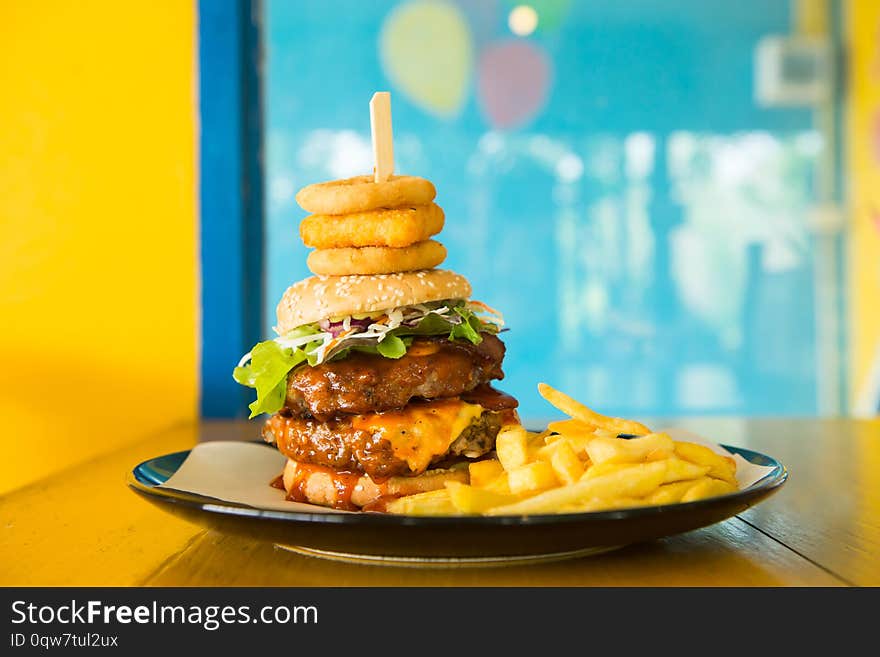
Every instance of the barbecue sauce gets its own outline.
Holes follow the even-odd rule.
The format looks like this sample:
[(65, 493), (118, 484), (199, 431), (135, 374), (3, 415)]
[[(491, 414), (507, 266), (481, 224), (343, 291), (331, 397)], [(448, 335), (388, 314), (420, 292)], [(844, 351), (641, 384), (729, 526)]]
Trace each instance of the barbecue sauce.
[(487, 384), (483, 384), (470, 391), (461, 394), (459, 398), (468, 403), (477, 404), (481, 406), (486, 410), (496, 412), (518, 408), (518, 401), (510, 395), (500, 391)]
[(341, 472), (336, 472), (333, 476), (333, 483), (336, 490), (336, 497), (335, 508), (347, 510), (356, 510), (359, 508), (350, 501), (354, 490), (361, 476), (355, 473)]
[[(351, 498), (361, 476), (360, 473), (338, 472), (324, 466), (311, 464), (299, 463), (295, 469), (292, 482), (286, 497), (287, 501), (295, 501), (305, 503), (311, 503), (307, 496), (307, 485), (310, 477), (317, 472), (322, 472), (329, 476), (336, 492), (333, 508), (345, 510), (358, 510), (357, 506), (352, 503)], [(271, 482), (272, 486), (284, 489), (283, 474)]]
[(365, 512), (369, 512), (388, 513), (388, 504), (400, 497), (399, 495), (383, 495), (364, 506), (361, 510)]

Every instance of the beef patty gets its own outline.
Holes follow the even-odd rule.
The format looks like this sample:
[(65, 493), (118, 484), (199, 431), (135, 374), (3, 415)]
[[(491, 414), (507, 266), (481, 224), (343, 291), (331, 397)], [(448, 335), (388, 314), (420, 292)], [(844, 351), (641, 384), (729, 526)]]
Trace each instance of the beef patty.
[(293, 370), (288, 377), (285, 409), (284, 413), (296, 418), (326, 420), (341, 414), (358, 414), (402, 408), (414, 398), (433, 399), (458, 396), (492, 380), (504, 378), (501, 366), (505, 351), (504, 343), (493, 334), (483, 333), (481, 344), (475, 345), (465, 339), (449, 340), (445, 337), (417, 339), (402, 358), (392, 359), (374, 354), (355, 352), (342, 359), (315, 366), (302, 365)]
[[(364, 416), (342, 415), (324, 422), (309, 418), (296, 418), (275, 413), (263, 427), (263, 439), (275, 444), (284, 455), (297, 462), (326, 466), (338, 471), (365, 473), (378, 482), (392, 476), (413, 476), (457, 457), (477, 458), (494, 449), (495, 438), (503, 424), (518, 422), (515, 410), (517, 401), (508, 395), (489, 389), (481, 389), (471, 401), (484, 404), (482, 413), (470, 421), (459, 434), (444, 442), (430, 442), (413, 435), (412, 444), (413, 449), (431, 450), (414, 460), (405, 439), (397, 443), (398, 451), (385, 434), (365, 427)], [(443, 400), (438, 402), (415, 402), (397, 414), (405, 414), (412, 410), (427, 409), (434, 405), (454, 405), (456, 400)], [(382, 419), (388, 413), (368, 416)]]

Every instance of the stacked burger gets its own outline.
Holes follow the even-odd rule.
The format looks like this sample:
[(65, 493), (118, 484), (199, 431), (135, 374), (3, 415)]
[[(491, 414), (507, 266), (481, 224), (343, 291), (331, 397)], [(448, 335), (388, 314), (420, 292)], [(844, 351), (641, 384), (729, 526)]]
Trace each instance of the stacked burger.
[(430, 181), (410, 176), (392, 176), (385, 182), (374, 182), (371, 175), (308, 186), (297, 193), (297, 202), (310, 214), (299, 228), (305, 245), (316, 248), (307, 259), (314, 276), (290, 285), (277, 307), (277, 338), (257, 344), (233, 372), (237, 382), (256, 389), (257, 399), (250, 405), (251, 415), (269, 414), (262, 435), (289, 459), (279, 480), (289, 499), (343, 509), (384, 510), (387, 502), (398, 497), (443, 488), (448, 481), (468, 482), (468, 462), (490, 454), (501, 426), (518, 422), (515, 399), (494, 389), (489, 383), (504, 376), (501, 368), (505, 347), (497, 335), (504, 323), (498, 312), (471, 298), (471, 285), (461, 274), (434, 268), (445, 260), (446, 248), (430, 238), (443, 228), (444, 212), (433, 202), (436, 192)]

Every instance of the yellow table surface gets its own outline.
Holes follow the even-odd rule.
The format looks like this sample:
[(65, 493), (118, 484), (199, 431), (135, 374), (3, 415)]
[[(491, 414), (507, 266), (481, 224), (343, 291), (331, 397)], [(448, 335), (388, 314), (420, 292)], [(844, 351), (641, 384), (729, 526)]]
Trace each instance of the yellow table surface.
[(0, 585), (145, 585), (168, 586), (240, 585), (272, 586), (491, 585), (780, 586), (880, 585), (880, 421), (780, 419), (709, 419), (666, 421), (655, 426), (683, 426), (720, 442), (758, 450), (781, 460), (790, 470), (790, 480), (776, 495), (739, 516), (707, 528), (590, 557), (530, 566), (458, 569), (417, 569), (343, 564), (297, 555), (264, 543), (204, 530), (159, 510), (127, 489), (124, 478), (134, 465), (151, 457), (188, 448), (201, 439), (254, 439), (259, 431), (256, 423), (214, 421), (169, 430), (0, 498)]

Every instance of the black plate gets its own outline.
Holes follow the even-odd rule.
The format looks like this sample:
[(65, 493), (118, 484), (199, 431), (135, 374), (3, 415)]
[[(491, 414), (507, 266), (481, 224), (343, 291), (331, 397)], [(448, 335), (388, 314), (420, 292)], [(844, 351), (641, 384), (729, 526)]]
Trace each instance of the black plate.
[(685, 503), (597, 512), (518, 516), (417, 517), (374, 513), (328, 513), (315, 506), (315, 512), (263, 510), (160, 487), (180, 466), (190, 452), (184, 451), (153, 458), (136, 466), (128, 476), (128, 485), (141, 496), (172, 514), (208, 528), (271, 542), (307, 554), (351, 561), (403, 565), (485, 565), (493, 563), (518, 563), (578, 556), (697, 529), (736, 515), (771, 495), (786, 481), (788, 474), (784, 466), (773, 458), (744, 448), (724, 446), (727, 450), (755, 464), (773, 468), (765, 477), (747, 488), (731, 494)]

